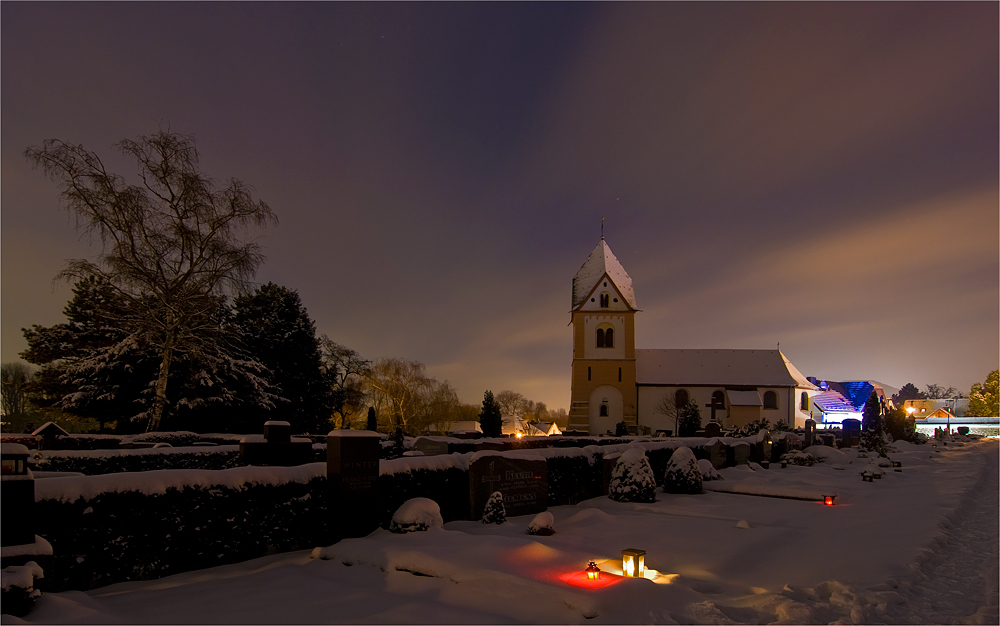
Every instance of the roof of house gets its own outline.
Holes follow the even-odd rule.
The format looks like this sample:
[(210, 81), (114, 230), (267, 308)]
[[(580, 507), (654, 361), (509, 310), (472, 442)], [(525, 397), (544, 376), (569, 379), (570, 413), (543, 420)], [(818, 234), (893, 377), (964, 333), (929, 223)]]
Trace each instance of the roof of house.
[(636, 305), (632, 280), (602, 237), (574, 277), (573, 282), (572, 308), (575, 309), (584, 302), (603, 275), (607, 274), (618, 289), (625, 301), (631, 308), (636, 309)]
[(813, 396), (812, 400), (814, 405), (825, 413), (836, 412), (836, 413), (849, 412), (858, 412), (858, 410), (850, 400), (837, 391), (831, 390)]
[(70, 434), (57, 424), (55, 422), (49, 421), (44, 424), (30, 434), (37, 437), (39, 435), (52, 437), (59, 436), (66, 436)]
[(779, 350), (742, 350), (720, 349), (692, 350), (688, 349), (636, 349), (637, 383), (641, 385), (698, 385), (721, 386), (791, 387), (816, 389)]

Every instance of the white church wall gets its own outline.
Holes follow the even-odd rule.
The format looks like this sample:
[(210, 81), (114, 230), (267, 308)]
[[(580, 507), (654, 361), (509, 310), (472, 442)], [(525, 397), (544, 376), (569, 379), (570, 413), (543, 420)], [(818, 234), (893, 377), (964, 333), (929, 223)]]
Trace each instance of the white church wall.
[[(676, 434), (675, 418), (657, 412), (656, 408), (666, 395), (672, 404), (678, 390), (684, 389), (688, 392), (689, 400), (695, 402), (700, 410), (702, 425), (706, 424), (711, 419), (711, 409), (707, 405), (711, 404), (713, 391), (724, 391), (724, 387), (690, 386), (653, 386), (643, 385), (638, 387), (638, 424), (649, 427), (653, 433), (657, 430), (670, 430)], [(716, 409), (716, 418), (726, 425), (727, 410), (723, 409)]]

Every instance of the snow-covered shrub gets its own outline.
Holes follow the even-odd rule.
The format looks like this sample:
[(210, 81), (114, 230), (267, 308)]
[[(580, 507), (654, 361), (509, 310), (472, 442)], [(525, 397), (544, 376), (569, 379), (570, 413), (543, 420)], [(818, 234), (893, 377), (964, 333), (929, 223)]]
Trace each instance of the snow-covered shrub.
[(527, 531), (528, 534), (545, 536), (554, 534), (554, 519), (553, 514), (547, 511), (543, 511), (536, 515), (529, 524)]
[(703, 481), (720, 480), (721, 476), (710, 461), (707, 459), (701, 459), (697, 461), (699, 470), (702, 477)]
[(688, 448), (682, 446), (674, 451), (668, 464), (664, 479), (664, 491), (668, 493), (689, 494), (698, 494), (703, 492), (703, 482), (697, 461), (692, 451)]
[(482, 523), (487, 524), (501, 524), (505, 523), (506, 519), (505, 509), (501, 492), (495, 491), (490, 496), (485, 505)]
[(803, 466), (811, 466), (818, 462), (817, 458), (811, 454), (798, 450), (793, 450), (786, 453), (781, 456), (781, 461), (794, 465)]
[(761, 417), (749, 423), (730, 432), (729, 436), (743, 438), (757, 436), (760, 431), (770, 429), (771, 426), (767, 418)]
[(621, 502), (654, 502), (656, 484), (652, 470), (643, 450), (639, 448), (629, 448), (619, 458), (614, 467), (609, 487), (609, 498)]
[(149, 580), (176, 573), (244, 561), (278, 552), (297, 550), (331, 541), (327, 528), (333, 515), (350, 514), (329, 507), (325, 465), (291, 467), (245, 467), (222, 471), (155, 472), (36, 480), (35, 533), (52, 543), (58, 567), (46, 568), (46, 591), (90, 588), (131, 580)]
[(18, 617), (22, 617), (28, 614), (41, 592), (34, 588), (34, 580), (44, 578), (43, 570), (32, 560), (21, 566), (9, 566), (0, 571), (0, 603), (2, 607), (3, 613)]
[(389, 528), (391, 532), (400, 534), (412, 532), (425, 531), (432, 527), (442, 528), (444, 523), (438, 504), (431, 499), (419, 497), (406, 501), (396, 512), (393, 517)]

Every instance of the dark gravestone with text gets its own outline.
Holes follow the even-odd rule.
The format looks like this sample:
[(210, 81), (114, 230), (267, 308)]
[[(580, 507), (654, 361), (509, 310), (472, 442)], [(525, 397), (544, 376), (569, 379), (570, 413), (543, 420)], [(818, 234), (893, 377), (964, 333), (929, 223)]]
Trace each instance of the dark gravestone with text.
[(856, 419), (849, 418), (842, 421), (842, 447), (856, 447), (860, 445), (861, 421)]
[(327, 438), (328, 452), (328, 481), (331, 492), (331, 526), (337, 538), (365, 536), (376, 529), (379, 523), (379, 507), (377, 486), (379, 471), (380, 438), (376, 432), (351, 430), (336, 430), (329, 433)]
[(498, 491), (502, 492), (507, 517), (537, 513), (547, 509), (547, 465), (545, 459), (541, 457), (534, 458), (502, 456), (498, 454), (487, 454), (474, 458), (470, 466), (470, 519), (481, 520), (486, 502), (493, 492)]

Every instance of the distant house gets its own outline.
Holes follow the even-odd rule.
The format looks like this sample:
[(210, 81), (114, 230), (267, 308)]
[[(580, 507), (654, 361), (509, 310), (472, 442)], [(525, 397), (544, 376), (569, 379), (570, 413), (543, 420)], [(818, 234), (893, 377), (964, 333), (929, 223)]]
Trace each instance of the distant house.
[(819, 424), (840, 424), (846, 419), (862, 419), (862, 412), (851, 401), (838, 391), (829, 389), (816, 395), (812, 399), (814, 410), (814, 420)]
[(910, 415), (918, 420), (934, 416), (935, 413), (943, 410), (955, 417), (961, 417), (965, 416), (968, 410), (969, 402), (969, 398), (951, 398), (949, 399), (916, 399), (904, 401), (901, 407)]

